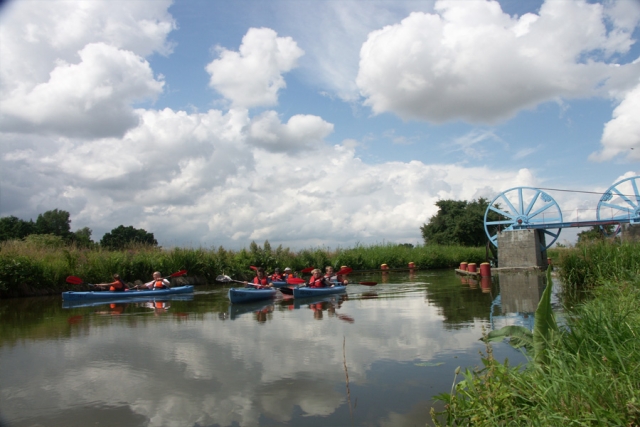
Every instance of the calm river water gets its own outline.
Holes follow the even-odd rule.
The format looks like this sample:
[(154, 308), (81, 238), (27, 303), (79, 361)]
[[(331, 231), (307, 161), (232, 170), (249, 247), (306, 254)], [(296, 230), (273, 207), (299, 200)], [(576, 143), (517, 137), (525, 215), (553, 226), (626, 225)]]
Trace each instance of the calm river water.
[[(456, 367), (479, 367), (482, 329), (498, 328), (506, 324), (533, 325), (532, 315), (543, 287), (541, 280), (525, 276), (508, 283), (501, 278), (483, 286), (469, 282), (449, 270), (396, 273), (349, 277), (356, 281), (378, 281), (378, 286), (349, 285), (347, 294), (312, 301), (282, 298), (256, 305), (229, 305), (226, 294), (228, 288), (217, 285), (197, 287), (194, 295), (167, 300), (65, 307), (59, 297), (0, 300), (0, 424), (11, 427), (30, 426), (190, 426), (423, 426), (430, 423), (429, 411), (435, 394), (450, 391)], [(524, 363), (524, 356), (504, 343), (494, 346), (496, 358), (508, 358), (512, 364)]]

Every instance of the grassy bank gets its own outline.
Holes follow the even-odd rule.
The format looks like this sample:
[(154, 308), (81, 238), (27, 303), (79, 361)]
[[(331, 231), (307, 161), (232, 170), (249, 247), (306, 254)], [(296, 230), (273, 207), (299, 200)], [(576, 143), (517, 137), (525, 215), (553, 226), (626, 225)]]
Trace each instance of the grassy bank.
[(70, 275), (78, 276), (89, 283), (101, 283), (109, 281), (113, 273), (119, 273), (125, 281), (150, 280), (152, 273), (157, 270), (167, 274), (184, 269), (188, 270), (190, 276), (197, 276), (212, 284), (219, 274), (225, 274), (240, 280), (249, 279), (254, 276), (249, 266), (264, 266), (269, 272), (278, 267), (290, 267), (297, 271), (310, 266), (321, 267), (331, 265), (338, 267), (346, 265), (356, 270), (379, 269), (384, 262), (391, 268), (406, 267), (409, 262), (414, 262), (419, 269), (453, 268), (463, 261), (482, 263), (485, 257), (485, 249), (454, 246), (423, 246), (413, 247), (391, 244), (375, 245), (333, 250), (323, 248), (307, 249), (295, 252), (283, 247), (272, 248), (266, 241), (264, 246), (252, 244), (249, 249), (234, 251), (224, 249), (186, 248), (163, 249), (154, 247), (140, 246), (121, 251), (79, 248), (74, 246), (55, 246), (29, 241), (11, 241), (0, 244), (0, 297), (50, 294), (69, 289), (64, 279)]
[[(461, 380), (450, 392), (439, 396), (447, 405), (444, 413), (432, 416), (438, 425), (518, 426), (523, 425), (556, 426), (640, 426), (640, 309), (640, 280), (637, 276), (637, 254), (640, 250), (638, 245), (597, 243), (565, 251), (561, 254), (558, 265), (566, 286), (574, 287), (590, 286), (590, 297), (578, 305), (565, 307), (564, 327), (555, 330), (543, 340), (544, 358), (536, 357), (537, 348), (528, 348), (531, 361), (526, 367), (512, 367), (493, 358), (490, 343), (482, 360), (483, 367), (456, 375), (456, 380)], [(536, 312), (536, 324), (545, 319)]]

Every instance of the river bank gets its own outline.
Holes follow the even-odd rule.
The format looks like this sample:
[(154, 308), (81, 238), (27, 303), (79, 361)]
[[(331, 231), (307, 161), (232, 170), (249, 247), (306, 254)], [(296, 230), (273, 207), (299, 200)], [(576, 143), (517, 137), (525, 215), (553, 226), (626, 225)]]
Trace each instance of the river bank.
[(184, 269), (188, 271), (187, 280), (193, 283), (214, 283), (215, 277), (223, 273), (239, 280), (247, 280), (253, 278), (253, 272), (248, 266), (261, 266), (270, 271), (277, 267), (281, 268), (290, 267), (297, 271), (311, 266), (320, 267), (331, 265), (338, 268), (344, 264), (356, 270), (380, 271), (381, 264), (387, 264), (389, 268), (405, 268), (412, 261), (418, 269), (432, 269), (453, 268), (463, 261), (480, 263), (486, 260), (486, 248), (434, 245), (413, 247), (409, 245), (386, 244), (333, 249), (325, 248), (305, 249), (297, 252), (280, 246), (272, 249), (267, 241), (263, 246), (252, 244), (249, 249), (234, 251), (221, 248), (175, 248), (167, 249), (145, 246), (132, 247), (122, 251), (79, 248), (73, 245), (64, 247), (50, 247), (22, 241), (10, 241), (0, 244), (0, 298), (27, 296), (52, 295), (70, 289), (64, 278), (71, 275), (79, 277), (88, 283), (103, 283), (109, 281), (113, 273), (117, 273), (127, 282), (132, 283), (137, 280), (150, 280), (153, 272), (158, 271), (167, 274)]
[[(432, 412), (432, 417), (436, 425), (462, 425), (495, 426), (499, 425), (590, 426), (631, 426), (640, 424), (640, 314), (637, 308), (640, 303), (640, 281), (638, 274), (640, 263), (640, 248), (637, 244), (597, 243), (564, 250), (555, 262), (565, 287), (562, 291), (564, 295), (562, 328), (548, 328), (551, 332), (543, 342), (543, 348), (528, 348), (527, 353), (531, 360), (525, 368), (509, 366), (508, 361), (498, 361), (493, 357), (491, 344), (487, 343), (481, 368), (452, 373), (458, 382), (450, 392), (439, 395), (438, 399), (446, 404), (445, 411), (439, 414)], [(536, 323), (553, 320), (536, 312)], [(522, 345), (523, 341), (511, 336), (511, 344)], [(540, 352), (544, 350), (544, 357), (539, 359)]]

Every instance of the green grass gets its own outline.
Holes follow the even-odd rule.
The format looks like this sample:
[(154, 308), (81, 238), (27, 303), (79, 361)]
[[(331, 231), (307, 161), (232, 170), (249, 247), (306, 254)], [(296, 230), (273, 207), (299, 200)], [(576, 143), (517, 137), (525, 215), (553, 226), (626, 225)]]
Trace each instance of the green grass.
[(227, 250), (221, 247), (217, 249), (195, 248), (177, 248), (167, 249), (145, 246), (135, 246), (119, 251), (84, 248), (54, 244), (45, 239), (26, 241), (11, 241), (0, 243), (0, 296), (15, 296), (54, 293), (69, 289), (64, 279), (70, 275), (78, 276), (88, 283), (103, 283), (111, 280), (112, 274), (117, 273), (126, 281), (130, 283), (136, 280), (149, 280), (155, 270), (167, 275), (185, 268), (190, 276), (197, 276), (211, 284), (219, 274), (226, 274), (239, 280), (249, 279), (254, 276), (250, 266), (261, 266), (272, 272), (276, 267), (282, 268), (290, 267), (297, 271), (312, 266), (321, 268), (330, 265), (337, 269), (344, 264), (356, 270), (379, 270), (382, 263), (392, 268), (406, 268), (409, 262), (414, 262), (417, 268), (426, 269), (453, 268), (463, 261), (480, 263), (484, 261), (485, 249), (454, 246), (425, 246), (411, 247), (393, 244), (387, 244), (334, 249), (322, 248), (305, 249), (295, 252), (281, 246), (273, 249), (267, 241), (263, 246), (252, 243), (251, 248), (237, 251)]
[[(546, 343), (544, 360), (521, 367), (511, 367), (508, 363), (495, 360), (489, 342), (480, 368), (464, 370), (460, 381), (458, 370), (451, 393), (443, 393), (436, 398), (446, 403), (445, 411), (438, 414), (432, 411), (432, 418), (437, 425), (516, 426), (524, 425), (541, 426), (640, 426), (640, 303), (640, 280), (637, 275), (639, 245), (596, 243), (591, 245), (563, 251), (558, 262), (566, 287), (589, 287), (589, 298), (572, 306), (565, 306), (564, 324)], [(536, 312), (536, 322), (548, 320), (538, 318), (551, 316)], [(529, 355), (532, 362), (536, 356), (532, 351)]]

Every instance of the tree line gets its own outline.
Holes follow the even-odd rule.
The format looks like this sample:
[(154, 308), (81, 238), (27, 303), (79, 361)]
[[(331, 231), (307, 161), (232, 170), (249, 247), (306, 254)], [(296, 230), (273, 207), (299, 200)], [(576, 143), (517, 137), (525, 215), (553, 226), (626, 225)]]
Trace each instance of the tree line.
[(77, 246), (90, 248), (98, 246), (108, 249), (118, 250), (132, 244), (140, 244), (154, 246), (158, 244), (153, 234), (143, 229), (137, 229), (131, 226), (120, 225), (104, 235), (98, 244), (91, 239), (92, 230), (88, 227), (84, 227), (72, 232), (69, 212), (57, 209), (53, 209), (38, 215), (36, 221), (31, 220), (25, 220), (12, 216), (0, 218), (0, 242), (11, 240), (19, 240), (37, 237), (43, 238), (47, 236), (50, 240), (66, 244), (76, 244)]
[[(89, 227), (84, 227), (72, 232), (69, 212), (57, 209), (53, 209), (38, 215), (36, 221), (30, 220), (25, 220), (12, 216), (0, 218), (0, 242), (18, 239), (25, 239), (30, 236), (55, 236), (54, 239), (64, 244), (75, 244), (81, 247), (94, 247), (98, 246), (109, 249), (118, 250), (132, 244), (141, 244), (153, 246), (158, 246), (157, 241), (152, 233), (142, 229), (121, 225), (106, 233), (99, 242), (95, 242), (91, 239), (92, 231)], [(485, 246), (488, 240), (484, 228), (484, 214), (488, 206), (488, 201), (483, 198), (471, 201), (441, 200), (436, 203), (439, 209), (438, 213), (420, 227), (425, 245), (455, 245), (475, 247)]]

